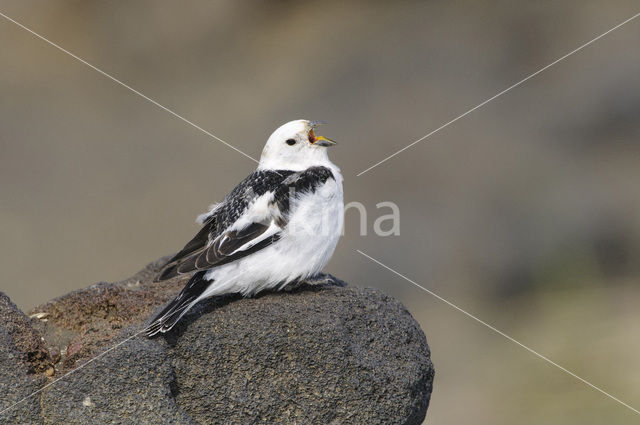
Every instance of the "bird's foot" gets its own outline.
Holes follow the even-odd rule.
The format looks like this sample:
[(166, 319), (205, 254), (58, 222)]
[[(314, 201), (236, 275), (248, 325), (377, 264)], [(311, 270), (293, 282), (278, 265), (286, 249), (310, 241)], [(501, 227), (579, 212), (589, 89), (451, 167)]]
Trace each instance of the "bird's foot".
[(320, 273), (316, 275), (305, 279), (297, 280), (288, 284), (288, 285), (283, 288), (284, 291), (292, 291), (306, 285), (312, 286), (325, 285), (345, 287), (347, 284), (341, 280), (329, 274), (324, 273)]

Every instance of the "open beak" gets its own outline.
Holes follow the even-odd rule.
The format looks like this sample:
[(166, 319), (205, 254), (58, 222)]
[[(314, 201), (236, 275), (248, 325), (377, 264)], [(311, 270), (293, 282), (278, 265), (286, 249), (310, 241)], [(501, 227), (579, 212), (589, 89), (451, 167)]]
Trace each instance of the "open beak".
[(316, 136), (314, 133), (313, 129), (309, 131), (309, 139), (310, 143), (317, 146), (321, 146), (326, 147), (333, 146), (337, 144), (336, 142), (330, 139), (326, 138), (322, 136)]
[(313, 144), (315, 145), (327, 147), (336, 145), (338, 143), (330, 139), (326, 138), (322, 136), (316, 136), (314, 141)]

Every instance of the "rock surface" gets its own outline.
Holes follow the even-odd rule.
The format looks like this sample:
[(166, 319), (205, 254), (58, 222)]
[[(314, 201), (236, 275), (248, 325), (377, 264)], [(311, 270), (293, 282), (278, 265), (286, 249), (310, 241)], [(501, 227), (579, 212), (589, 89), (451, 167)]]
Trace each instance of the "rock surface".
[(43, 364), (48, 366), (47, 360), (48, 356), (40, 338), (31, 326), (30, 321), (4, 294), (0, 293), (0, 412), (0, 423), (23, 424), (39, 424), (43, 422), (39, 414), (39, 399), (35, 397), (24, 401), (11, 410), (3, 411), (12, 405), (37, 390), (46, 383), (46, 379), (35, 372), (42, 371)]
[(378, 290), (326, 285), (300, 288), (288, 293), (268, 293), (251, 299), (229, 296), (205, 301), (186, 316), (171, 333), (150, 340), (140, 333), (147, 319), (184, 286), (185, 278), (152, 284), (152, 278), (163, 261), (159, 260), (125, 282), (97, 284), (54, 300), (35, 309), (30, 319), (24, 315), (4, 295), (0, 299), (0, 408), (5, 410), (34, 391), (42, 391), (0, 415), (0, 424), (134, 424), (421, 424), (430, 400), (434, 373), (426, 340), (416, 321), (401, 304)]

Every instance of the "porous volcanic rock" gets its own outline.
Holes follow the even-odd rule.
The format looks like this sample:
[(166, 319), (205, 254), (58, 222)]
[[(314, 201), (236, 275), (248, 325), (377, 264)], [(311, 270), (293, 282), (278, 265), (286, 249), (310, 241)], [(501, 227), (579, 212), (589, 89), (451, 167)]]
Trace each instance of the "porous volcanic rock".
[(87, 424), (418, 424), (424, 420), (432, 389), (434, 371), (426, 339), (417, 322), (400, 303), (378, 290), (336, 285), (304, 286), (289, 292), (268, 293), (252, 298), (225, 296), (204, 301), (190, 312), (170, 333), (149, 339), (141, 332), (150, 316), (181, 289), (188, 276), (154, 284), (151, 279), (165, 260), (160, 259), (126, 281), (99, 284), (65, 295), (34, 309), (29, 318), (23, 314), (4, 296), (0, 297), (0, 407), (4, 410), (35, 391), (41, 391), (0, 415), (0, 424), (44, 423)]

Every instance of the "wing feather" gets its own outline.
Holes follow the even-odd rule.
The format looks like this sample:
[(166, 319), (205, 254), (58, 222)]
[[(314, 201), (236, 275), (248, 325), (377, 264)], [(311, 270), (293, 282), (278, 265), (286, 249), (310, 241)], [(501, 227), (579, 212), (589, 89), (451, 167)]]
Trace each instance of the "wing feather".
[[(165, 280), (183, 274), (210, 269), (236, 260), (264, 248), (278, 240), (282, 229), (286, 222), (282, 220), (282, 215), (278, 209), (277, 203), (269, 203), (265, 202), (252, 202), (244, 211), (241, 216), (242, 220), (237, 219), (220, 232), (217, 225), (219, 221), (215, 215), (209, 219), (195, 237), (175, 256), (165, 265), (155, 281)], [(238, 228), (239, 223), (245, 223), (242, 227)]]

